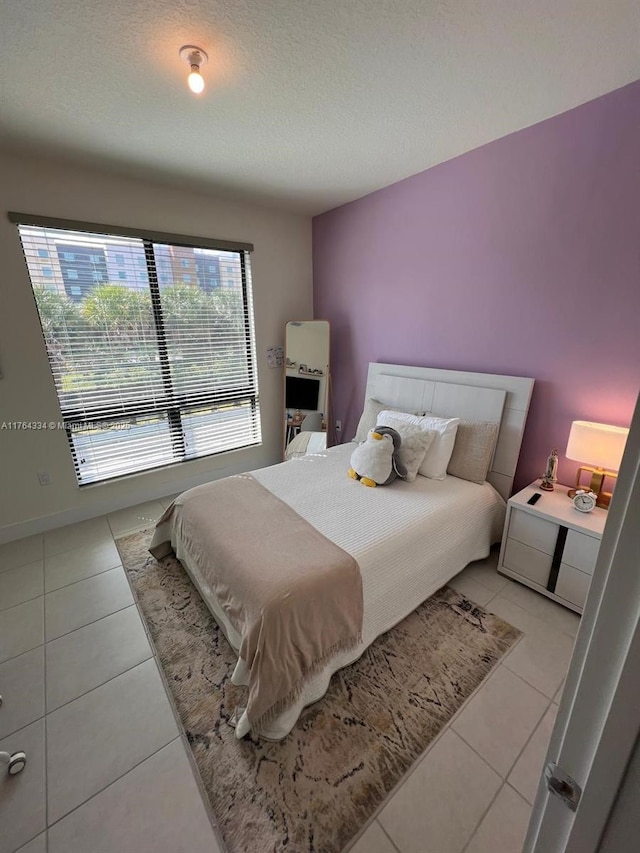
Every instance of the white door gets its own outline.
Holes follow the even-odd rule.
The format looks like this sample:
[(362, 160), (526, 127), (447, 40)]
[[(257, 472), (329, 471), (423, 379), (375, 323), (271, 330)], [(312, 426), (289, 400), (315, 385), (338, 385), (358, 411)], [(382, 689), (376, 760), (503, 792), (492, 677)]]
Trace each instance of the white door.
[(591, 853), (600, 849), (600, 842), (640, 731), (640, 436), (640, 398), (634, 416), (599, 555), (545, 764), (552, 760), (582, 788), (577, 810), (573, 811), (556, 795), (549, 793), (543, 776), (540, 781), (523, 853)]

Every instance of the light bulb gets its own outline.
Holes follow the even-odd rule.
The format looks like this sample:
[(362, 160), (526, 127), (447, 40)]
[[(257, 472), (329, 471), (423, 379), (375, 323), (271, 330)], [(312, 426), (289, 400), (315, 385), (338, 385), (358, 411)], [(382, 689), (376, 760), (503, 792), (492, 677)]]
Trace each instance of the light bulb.
[(208, 57), (205, 51), (194, 45), (185, 45), (179, 50), (179, 55), (182, 60), (187, 63), (190, 69), (187, 82), (190, 90), (196, 94), (201, 94), (205, 88), (205, 82), (201, 74), (201, 68), (208, 62)]
[(205, 82), (197, 66), (192, 66), (192, 70), (188, 77), (188, 85), (192, 92), (198, 94), (202, 93), (205, 87)]

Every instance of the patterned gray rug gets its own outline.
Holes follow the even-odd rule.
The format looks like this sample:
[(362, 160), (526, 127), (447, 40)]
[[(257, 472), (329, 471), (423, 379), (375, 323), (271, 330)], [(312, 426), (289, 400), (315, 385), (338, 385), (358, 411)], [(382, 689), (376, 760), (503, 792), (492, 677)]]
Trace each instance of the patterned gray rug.
[(122, 538), (116, 543), (154, 642), (215, 816), (229, 853), (340, 853), (451, 717), (521, 634), (515, 629), (446, 586), (388, 633), (376, 640), (359, 661), (335, 674), (325, 697), (304, 711), (291, 734), (278, 744), (248, 737), (238, 742), (228, 721), (236, 706), (243, 704), (243, 690), (229, 683), (235, 663), (234, 654), (178, 560), (171, 556), (157, 561), (146, 551), (152, 532), (147, 530)]

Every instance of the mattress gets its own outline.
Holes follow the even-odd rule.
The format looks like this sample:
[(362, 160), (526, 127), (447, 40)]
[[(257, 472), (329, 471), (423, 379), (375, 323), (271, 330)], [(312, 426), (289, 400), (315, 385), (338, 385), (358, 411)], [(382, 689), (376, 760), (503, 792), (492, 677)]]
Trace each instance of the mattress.
[[(364, 608), (362, 644), (338, 655), (326, 667), (311, 678), (294, 704), (275, 719), (262, 736), (276, 740), (285, 737), (293, 727), (303, 708), (324, 695), (334, 672), (358, 659), (375, 638), (393, 627), (472, 561), (486, 556), (492, 544), (499, 540), (504, 522), (505, 503), (489, 483), (475, 484), (449, 476), (440, 482), (420, 476), (412, 483), (397, 481), (385, 487), (368, 488), (346, 476), (354, 443), (333, 447), (322, 454), (310, 454), (273, 466), (251, 472), (255, 479), (290, 506), (313, 526), (356, 559), (362, 575)], [(171, 544), (235, 650), (239, 648), (240, 640), (179, 538), (180, 523), (175, 523), (171, 532)], [(250, 723), (241, 708), (235, 720), (237, 738), (250, 732)], [(236, 684), (248, 684), (248, 674), (240, 658), (231, 680)]]

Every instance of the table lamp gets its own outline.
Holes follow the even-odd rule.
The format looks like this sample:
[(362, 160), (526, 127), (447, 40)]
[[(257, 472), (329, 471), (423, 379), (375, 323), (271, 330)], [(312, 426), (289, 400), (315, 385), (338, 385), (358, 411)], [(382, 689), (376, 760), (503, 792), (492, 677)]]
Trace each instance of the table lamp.
[(590, 464), (583, 464), (577, 469), (576, 487), (568, 492), (569, 497), (574, 497), (577, 490), (585, 487), (580, 484), (582, 472), (587, 471), (591, 473), (591, 481), (588, 489), (597, 495), (596, 506), (608, 508), (612, 493), (603, 490), (605, 476), (617, 477), (629, 430), (624, 428), (604, 424), (581, 421), (574, 421), (571, 427), (565, 455), (569, 459)]

